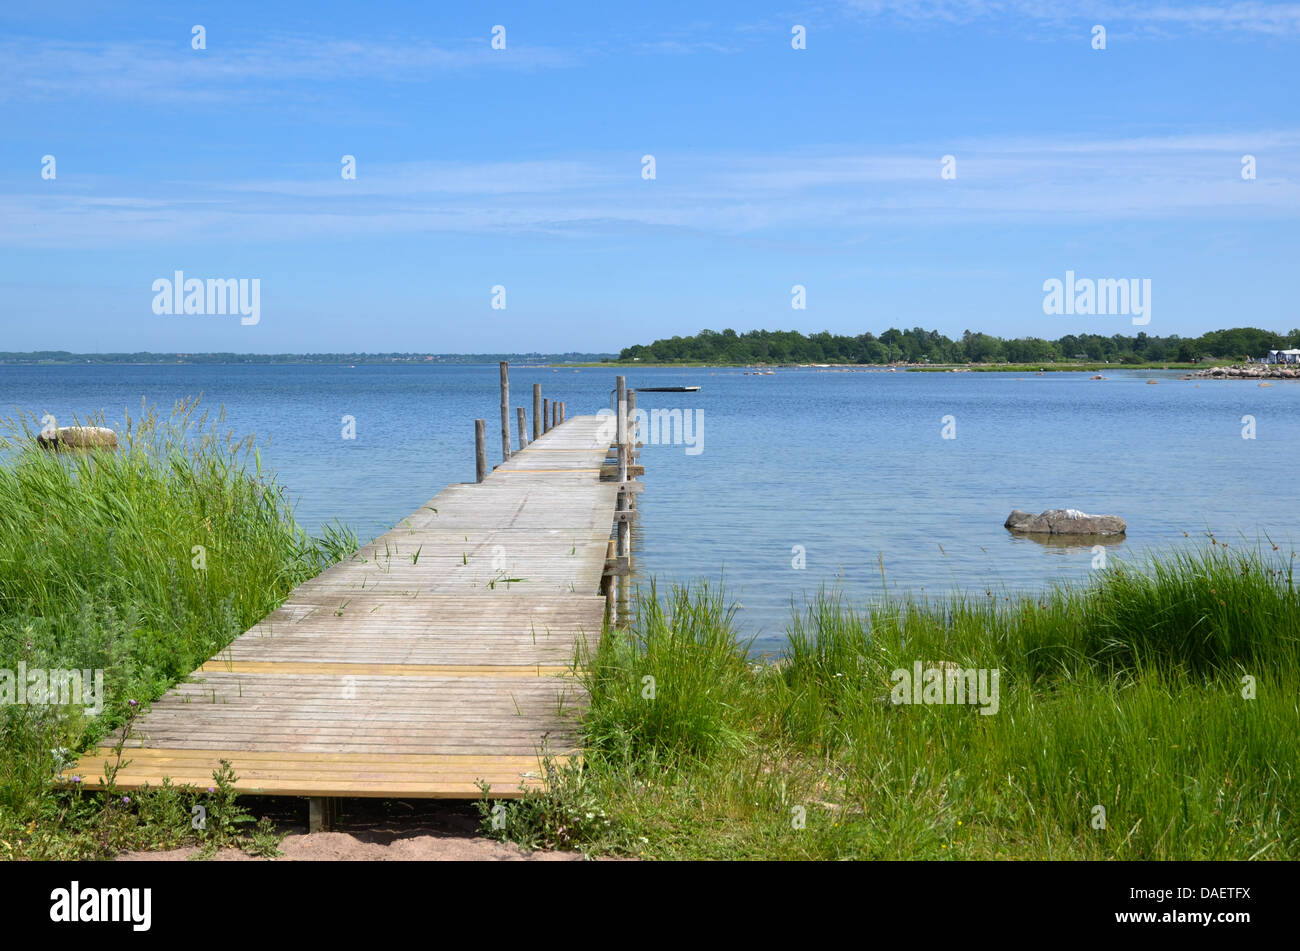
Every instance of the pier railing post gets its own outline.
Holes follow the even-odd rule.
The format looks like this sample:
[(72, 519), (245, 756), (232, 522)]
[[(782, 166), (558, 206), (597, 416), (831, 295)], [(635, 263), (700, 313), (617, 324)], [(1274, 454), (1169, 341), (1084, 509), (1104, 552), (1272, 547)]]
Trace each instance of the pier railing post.
[(541, 384), (536, 382), (533, 386), (533, 423), (532, 438), (535, 442), (542, 434), (542, 422), (543, 404)]
[[(619, 375), (617, 379), (617, 433), (619, 494), (616, 508), (620, 513), (628, 511), (627, 496), (623, 488), (627, 481), (630, 452), (628, 441), (628, 395), (625, 376)], [(619, 625), (625, 625), (628, 608), (628, 572), (630, 568), (630, 523), (625, 515), (616, 523), (617, 540), (616, 553), (619, 565), (617, 614)]]
[(625, 377), (620, 375), (617, 379), (617, 395), (616, 440), (618, 451), (618, 482), (623, 483), (627, 478), (627, 394)]
[(550, 399), (543, 399), (542, 414), (542, 432), (544, 434), (550, 430)]
[(631, 458), (636, 449), (638, 433), (638, 429), (636, 421), (637, 393), (634, 389), (627, 392), (627, 406), (629, 445), (629, 465), (632, 465)]
[(486, 424), (484, 419), (476, 419), (475, 424), (476, 466), (476, 482), (481, 483), (485, 480), (487, 473), (486, 440)]
[[(627, 393), (628, 413), (629, 471), (628, 480), (635, 480), (631, 467), (636, 461), (639, 442), (639, 425), (637, 417), (637, 392), (633, 389)], [(626, 497), (629, 509), (636, 509), (636, 494), (628, 491), (625, 487), (620, 489)], [(631, 546), (631, 528), (629, 523), (629, 554)]]
[(563, 423), (566, 417), (566, 402), (561, 400), (560, 405), (560, 422)]
[(502, 461), (508, 461), (511, 455), (510, 411), (508, 367), (508, 362), (500, 361), (500, 402), (502, 453)]
[(526, 413), (524, 407), (517, 407), (517, 417), (519, 440), (520, 450), (526, 448), (528, 444), (526, 418)]

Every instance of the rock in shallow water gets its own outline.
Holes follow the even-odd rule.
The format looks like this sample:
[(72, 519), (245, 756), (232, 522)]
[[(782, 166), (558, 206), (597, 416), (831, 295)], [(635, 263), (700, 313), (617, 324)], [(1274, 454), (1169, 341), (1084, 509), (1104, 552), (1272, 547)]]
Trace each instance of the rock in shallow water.
[(1051, 509), (1036, 515), (1020, 510), (1013, 510), (1003, 526), (1013, 532), (1028, 534), (1078, 535), (1123, 535), (1126, 531), (1126, 522), (1116, 515), (1090, 515), (1074, 509)]

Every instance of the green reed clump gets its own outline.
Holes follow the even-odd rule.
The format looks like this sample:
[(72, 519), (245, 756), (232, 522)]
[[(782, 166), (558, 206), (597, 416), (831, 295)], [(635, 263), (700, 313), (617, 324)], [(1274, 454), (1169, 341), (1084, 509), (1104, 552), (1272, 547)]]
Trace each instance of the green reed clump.
[(1130, 677), (1147, 670), (1183, 670), (1203, 676), (1265, 664), (1293, 667), (1300, 665), (1300, 593), (1293, 580), (1294, 559), (1260, 551), (1231, 551), (1216, 542), (1204, 550), (1172, 552), (1134, 565), (1119, 564), (1098, 573), (1088, 585), (1062, 585), (1040, 596), (963, 595), (941, 600), (890, 599), (856, 614), (844, 608), (837, 597), (824, 594), (792, 620), (789, 651), (795, 677), (861, 670), (879, 672), (911, 664), (914, 660), (959, 662), (962, 667), (999, 667), (1021, 678), (1071, 678), (1090, 674)]
[[(611, 632), (586, 665), (591, 702), (586, 714), (585, 796), (602, 807), (617, 835), (594, 838), (590, 848), (671, 857), (1251, 859), (1300, 857), (1300, 600), (1292, 580), (1293, 557), (1262, 550), (1235, 552), (1215, 542), (1206, 550), (1168, 554), (1138, 566), (1115, 566), (1082, 585), (1063, 585), (1036, 597), (983, 592), (942, 600), (892, 599), (855, 610), (838, 593), (822, 591), (792, 616), (787, 649), (776, 663), (751, 664), (734, 633), (731, 609), (719, 591), (702, 586), (640, 597), (631, 632)], [(894, 671), (911, 672), (915, 662), (1000, 671), (997, 707), (891, 703)], [(645, 675), (654, 676), (654, 700), (640, 691)]]
[(57, 749), (81, 747), (119, 723), (128, 699), (150, 701), (277, 606), (293, 587), (356, 548), (353, 534), (337, 527), (320, 540), (309, 537), (295, 522), (285, 490), (263, 474), (253, 437), (239, 438), (222, 430), (223, 413), (210, 420), (194, 400), (180, 402), (167, 418), (148, 407), (139, 419), (126, 418), (116, 450), (52, 451), (38, 447), (36, 418), (23, 416), (0, 421), (0, 667), (103, 669), (105, 713), (95, 719), (61, 708), (55, 713), (11, 706), (1, 711), (6, 757), (0, 772), (0, 805), (21, 811), (49, 785)]
[(1123, 566), (1108, 572), (1084, 603), (1075, 648), (1112, 668), (1183, 667), (1202, 674), (1234, 665), (1249, 666), (1272, 662), (1295, 663), (1300, 656), (1300, 593), (1294, 585), (1294, 560), (1262, 556), (1256, 552), (1232, 550), (1214, 540), (1209, 548), (1153, 560), (1138, 568)]
[(638, 600), (637, 623), (627, 631), (609, 632), (594, 652), (585, 652), (578, 660), (592, 701), (586, 724), (589, 740), (596, 750), (628, 757), (633, 761), (704, 757), (719, 749), (744, 749), (747, 666), (743, 648), (739, 648), (733, 621), (735, 608), (727, 606), (721, 592), (703, 584), (690, 588), (676, 586), (661, 600), (653, 582), (648, 596)]

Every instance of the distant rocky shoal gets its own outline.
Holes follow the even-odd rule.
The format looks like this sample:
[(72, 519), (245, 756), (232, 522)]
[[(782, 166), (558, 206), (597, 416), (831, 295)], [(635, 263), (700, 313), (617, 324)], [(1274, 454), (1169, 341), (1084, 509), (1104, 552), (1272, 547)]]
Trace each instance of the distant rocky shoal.
[(1216, 379), (1300, 379), (1300, 367), (1277, 364), (1250, 364), (1246, 365), (1223, 366), (1201, 369), (1185, 376), (1181, 379), (1207, 378)]

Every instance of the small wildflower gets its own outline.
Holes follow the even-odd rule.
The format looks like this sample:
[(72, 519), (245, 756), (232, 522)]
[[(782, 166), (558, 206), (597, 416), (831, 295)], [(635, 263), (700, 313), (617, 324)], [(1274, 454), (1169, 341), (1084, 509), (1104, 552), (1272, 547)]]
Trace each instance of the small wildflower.
[(130, 804), (131, 800), (129, 796), (124, 795), (121, 801), (122, 805), (126, 806)]
[(134, 708), (138, 706), (139, 702), (135, 699), (128, 700), (128, 707)]
[(71, 778), (71, 782), (78, 784), (82, 782), (81, 776), (75, 775)]

